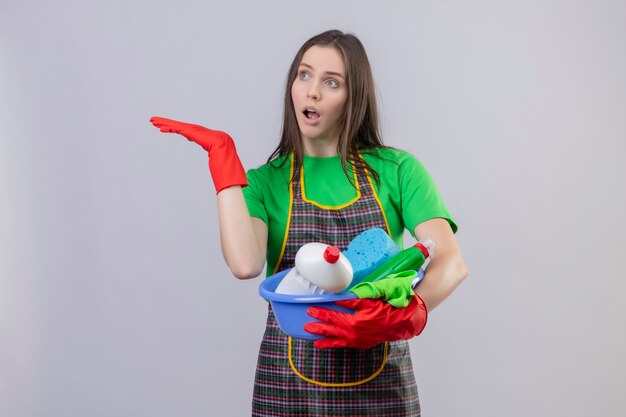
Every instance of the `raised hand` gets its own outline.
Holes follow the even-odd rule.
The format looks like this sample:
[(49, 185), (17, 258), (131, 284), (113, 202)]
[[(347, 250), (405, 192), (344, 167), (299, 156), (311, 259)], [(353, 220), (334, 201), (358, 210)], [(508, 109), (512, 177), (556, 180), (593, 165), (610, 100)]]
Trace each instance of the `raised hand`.
[(186, 123), (170, 119), (155, 116), (150, 118), (150, 122), (162, 132), (167, 133), (177, 133), (196, 143), (208, 152), (209, 156), (209, 167), (216, 191), (218, 193), (225, 188), (237, 185), (244, 187), (247, 183), (245, 172), (237, 154), (234, 142), (228, 134), (222, 131), (214, 130), (198, 125)]

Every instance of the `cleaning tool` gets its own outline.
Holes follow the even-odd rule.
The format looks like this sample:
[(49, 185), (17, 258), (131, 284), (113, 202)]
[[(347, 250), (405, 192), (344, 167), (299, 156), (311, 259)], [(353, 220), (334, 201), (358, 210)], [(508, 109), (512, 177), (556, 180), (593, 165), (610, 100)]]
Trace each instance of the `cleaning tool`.
[(370, 282), (362, 282), (348, 290), (360, 298), (375, 298), (380, 299), (398, 308), (403, 308), (408, 306), (413, 295), (413, 281), (418, 278), (418, 272), (414, 270), (401, 271), (402, 272), (390, 275), (382, 279)]
[(349, 244), (347, 248), (343, 253), (351, 263), (354, 272), (352, 281), (350, 287), (354, 286), (371, 273), (390, 258), (400, 252), (399, 248), (387, 233), (383, 229), (377, 228), (370, 228), (355, 237)]
[(401, 251), (392, 257), (359, 282), (372, 282), (386, 277), (390, 275), (399, 273), (408, 270), (412, 270), (425, 269), (435, 251), (435, 245), (433, 241), (429, 239), (425, 239), (408, 248)]
[(275, 293), (296, 295), (311, 294), (323, 294), (329, 292), (340, 292), (349, 286), (353, 277), (353, 269), (346, 256), (341, 253), (339, 248), (316, 242), (311, 242), (300, 247), (295, 256), (295, 267), (288, 272), (276, 289)]

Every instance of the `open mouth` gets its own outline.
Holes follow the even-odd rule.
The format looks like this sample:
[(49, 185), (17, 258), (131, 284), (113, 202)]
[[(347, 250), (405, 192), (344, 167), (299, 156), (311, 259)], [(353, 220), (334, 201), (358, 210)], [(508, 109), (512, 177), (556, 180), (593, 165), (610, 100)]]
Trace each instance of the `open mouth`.
[(304, 109), (303, 113), (307, 119), (309, 119), (314, 120), (319, 118), (320, 116), (315, 109), (311, 108), (308, 108)]

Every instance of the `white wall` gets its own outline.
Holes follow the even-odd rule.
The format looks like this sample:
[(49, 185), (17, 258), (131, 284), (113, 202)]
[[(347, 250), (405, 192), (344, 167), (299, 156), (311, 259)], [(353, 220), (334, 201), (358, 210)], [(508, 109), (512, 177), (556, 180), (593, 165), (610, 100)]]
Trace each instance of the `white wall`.
[(242, 282), (232, 278), (220, 255), (215, 198), (203, 150), (179, 137), (161, 134), (147, 122), (151, 115), (164, 115), (231, 132), (246, 168), (262, 164), (278, 141), (285, 74), (296, 50), (310, 36), (333, 27), (358, 34), (368, 50), (378, 86), (386, 143), (412, 151), (430, 170), (460, 227), (458, 236), (470, 268), (470, 278), (431, 316), (425, 333), (411, 342), (424, 416), (621, 416), (624, 408), (626, 334), (623, 269), (626, 160), (626, 2), (614, 1), (325, 1), (313, 2), (263, 1), (158, 1), (58, 2), (2, 0), (0, 14), (0, 415), (9, 417), (126, 416), (248, 416), (256, 355), (265, 319), (265, 305), (256, 292), (260, 279)]

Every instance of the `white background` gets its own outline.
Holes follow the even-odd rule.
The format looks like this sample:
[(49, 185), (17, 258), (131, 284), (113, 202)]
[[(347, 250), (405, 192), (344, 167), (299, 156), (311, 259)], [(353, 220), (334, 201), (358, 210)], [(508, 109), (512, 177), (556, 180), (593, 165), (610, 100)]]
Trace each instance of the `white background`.
[(424, 417), (621, 416), (626, 405), (624, 269), (625, 229), (626, 93), (626, 1), (349, 1), (64, 1), (0, 0), (0, 415), (8, 417), (249, 416), (256, 356), (265, 320), (266, 304), (257, 294), (258, 279), (242, 282), (232, 277), (220, 255), (215, 196), (204, 151), (179, 136), (160, 134), (147, 120), (156, 114), (228, 131), (235, 139), (242, 161), (248, 169), (264, 163), (279, 137), (285, 76), (298, 47), (309, 37), (332, 27), (354, 33), (363, 41), (373, 65), (386, 143), (413, 152), (430, 171), (460, 228), (458, 235), (471, 275), (449, 299), (432, 313), (425, 332), (411, 344)]

